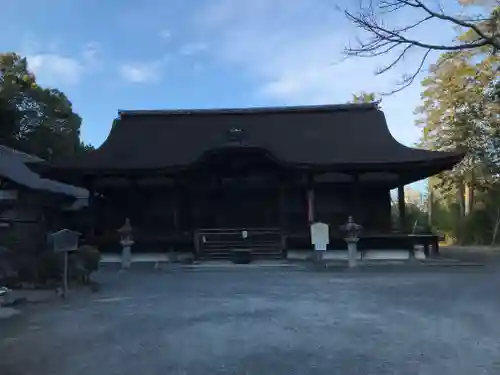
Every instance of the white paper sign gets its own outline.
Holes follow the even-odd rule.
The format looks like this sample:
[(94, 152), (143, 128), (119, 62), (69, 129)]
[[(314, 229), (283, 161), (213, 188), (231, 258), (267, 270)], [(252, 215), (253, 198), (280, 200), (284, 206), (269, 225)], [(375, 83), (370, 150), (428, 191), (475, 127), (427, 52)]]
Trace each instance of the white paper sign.
[(51, 240), (54, 253), (55, 252), (67, 252), (74, 251), (78, 249), (79, 238), (80, 234), (79, 232), (73, 231), (67, 229), (63, 229), (50, 235)]
[(310, 229), (311, 231), (311, 241), (314, 246), (315, 250), (320, 251), (325, 251), (329, 242), (329, 228), (328, 224), (320, 222), (312, 223)]

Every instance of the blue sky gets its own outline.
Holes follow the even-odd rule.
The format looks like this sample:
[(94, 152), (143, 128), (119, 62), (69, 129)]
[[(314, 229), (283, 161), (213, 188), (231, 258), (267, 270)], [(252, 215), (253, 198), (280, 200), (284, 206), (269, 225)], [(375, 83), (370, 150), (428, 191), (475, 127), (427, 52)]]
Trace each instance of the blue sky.
[[(352, 94), (361, 90), (378, 92), (390, 89), (404, 72), (410, 71), (419, 61), (420, 54), (411, 55), (395, 70), (383, 76), (375, 76), (373, 71), (388, 59), (350, 59), (341, 63), (343, 47), (359, 34), (336, 7), (356, 9), (357, 1), (311, 0), (146, 0), (142, 1), (118, 0), (26, 0), (2, 4), (0, 51), (15, 51), (27, 56), (40, 84), (59, 88), (65, 92), (73, 103), (75, 111), (83, 117), (82, 137), (97, 147), (103, 142), (119, 109), (145, 109), (235, 107), (337, 103), (349, 100)], [(413, 111), (419, 103), (420, 86), (417, 82), (411, 88), (383, 100), (382, 106), (386, 114), (391, 132), (402, 143), (411, 145), (418, 140), (420, 132), (414, 125)], [(454, 36), (454, 31), (437, 23), (417, 31), (420, 37), (429, 40), (448, 40)], [(415, 16), (408, 14), (391, 21), (403, 24)], [(448, 6), (454, 6), (455, 2), (450, 0)]]

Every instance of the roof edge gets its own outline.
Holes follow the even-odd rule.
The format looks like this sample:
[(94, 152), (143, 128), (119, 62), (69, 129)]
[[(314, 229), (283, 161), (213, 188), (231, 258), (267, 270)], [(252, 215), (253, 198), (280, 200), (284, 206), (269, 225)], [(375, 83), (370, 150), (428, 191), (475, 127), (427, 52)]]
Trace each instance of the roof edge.
[(121, 116), (133, 116), (156, 115), (177, 115), (200, 114), (214, 115), (231, 114), (250, 114), (273, 113), (279, 113), (298, 112), (302, 113), (317, 112), (347, 111), (354, 110), (379, 110), (378, 102), (372, 102), (370, 103), (356, 103), (338, 104), (316, 105), (292, 106), (259, 107), (237, 108), (199, 109), (178, 109), (156, 110), (118, 110), (118, 114)]

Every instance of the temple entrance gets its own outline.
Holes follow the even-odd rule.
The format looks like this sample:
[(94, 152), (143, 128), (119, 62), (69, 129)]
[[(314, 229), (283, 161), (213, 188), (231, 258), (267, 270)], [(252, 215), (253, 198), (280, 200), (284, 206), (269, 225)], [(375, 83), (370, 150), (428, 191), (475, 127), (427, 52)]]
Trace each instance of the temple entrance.
[(196, 196), (193, 200), (197, 228), (280, 228), (280, 187), (279, 172), (280, 168), (262, 149), (252, 149), (236, 147), (211, 152), (204, 157), (203, 162), (198, 165), (198, 169), (193, 175), (197, 180), (192, 182), (196, 187)]
[(266, 187), (242, 186), (241, 184), (235, 183), (220, 187), (219, 189), (212, 189), (202, 194), (198, 199), (199, 221), (198, 228), (265, 228), (270, 227), (277, 228), (280, 226), (279, 219), (279, 191), (271, 187)]
[(279, 201), (276, 192), (270, 189), (262, 188), (225, 188), (218, 192), (213, 202), (215, 205), (213, 212), (216, 223), (216, 227), (231, 228), (256, 228), (279, 227), (279, 218), (278, 205)]

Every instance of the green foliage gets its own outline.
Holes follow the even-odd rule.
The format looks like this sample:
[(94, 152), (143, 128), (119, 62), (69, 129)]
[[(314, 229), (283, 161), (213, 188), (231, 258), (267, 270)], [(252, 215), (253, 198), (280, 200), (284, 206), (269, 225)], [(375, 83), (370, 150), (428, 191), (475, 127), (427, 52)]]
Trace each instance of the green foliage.
[[(425, 148), (444, 151), (462, 149), (468, 153), (462, 162), (452, 170), (431, 179), (431, 186), (436, 200), (432, 206), (432, 225), (440, 228), (461, 243), (482, 243), (495, 242), (500, 218), (500, 181), (498, 177), (500, 170), (500, 102), (497, 97), (499, 87), (500, 55), (491, 54), (485, 49), (477, 49), (473, 51), (446, 53), (441, 56), (436, 64), (430, 67), (430, 75), (423, 80), (422, 105), (415, 110), (419, 117), (417, 123), (423, 130), (421, 145)], [(459, 38), (467, 39), (472, 37), (470, 31)]]
[(369, 103), (378, 102), (380, 101), (375, 93), (371, 92), (367, 92), (361, 91), (361, 92), (357, 94), (353, 94), (352, 97), (351, 103)]
[[(100, 255), (98, 249), (90, 246), (82, 246), (75, 252), (69, 253), (68, 266), (68, 273), (70, 280), (78, 282), (88, 282), (90, 274), (99, 269)], [(55, 253), (51, 251), (46, 251), (40, 255), (37, 261), (38, 269), (37, 273), (39, 282), (60, 281), (63, 276), (64, 266), (62, 253)]]
[(81, 151), (80, 134), (81, 118), (73, 112), (72, 104), (61, 91), (51, 88), (43, 88), (37, 85), (35, 76), (29, 69), (27, 60), (14, 53), (0, 54), (0, 143), (46, 159), (70, 156)]
[(95, 247), (87, 245), (80, 247), (76, 253), (76, 255), (84, 269), (90, 273), (98, 270), (101, 257), (99, 250)]
[(483, 39), (483, 35), (491, 39), (495, 42), (495, 46), (489, 45), (481, 47), (475, 52), (485, 52), (495, 54), (499, 52), (498, 47), (500, 44), (500, 7), (495, 0), (459, 0), (464, 5), (480, 6), (484, 8), (485, 12), (484, 17), (477, 18), (474, 23), (479, 32), (479, 34), (474, 28), (470, 28), (457, 38), (460, 42), (466, 42), (468, 43), (477, 41)]
[(426, 213), (418, 206), (414, 204), (408, 203), (406, 205), (406, 217), (409, 231), (417, 233), (429, 232), (430, 230), (428, 223), (428, 218)]

